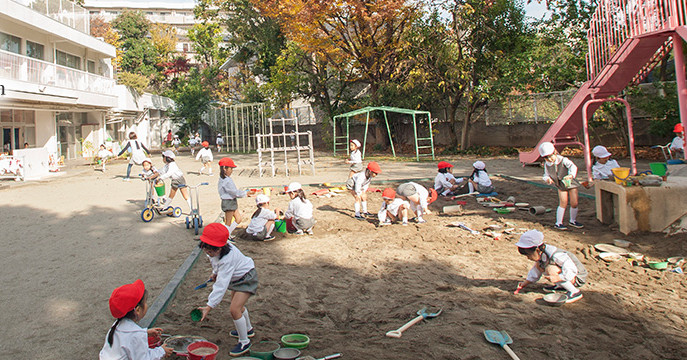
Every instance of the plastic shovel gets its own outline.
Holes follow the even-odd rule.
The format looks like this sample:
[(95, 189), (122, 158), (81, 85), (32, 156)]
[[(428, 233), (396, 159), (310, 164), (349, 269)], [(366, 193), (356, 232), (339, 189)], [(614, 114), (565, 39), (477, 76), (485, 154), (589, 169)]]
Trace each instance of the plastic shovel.
[(485, 330), (484, 335), (487, 341), (499, 345), (506, 350), (506, 352), (510, 355), (512, 359), (516, 360), (520, 360), (516, 354), (509, 348), (508, 344), (512, 344), (513, 342), (509, 335), (505, 331), (489, 330)]
[(207, 287), (208, 284), (213, 281), (212, 278), (210, 278), (203, 283), (195, 287), (194, 290), (198, 290)]
[(418, 316), (401, 327), (395, 330), (390, 331), (386, 333), (386, 337), (400, 338), (405, 330), (424, 319), (430, 319), (435, 317), (439, 315), (444, 310), (440, 309), (434, 313), (427, 313), (425, 307), (417, 312)]

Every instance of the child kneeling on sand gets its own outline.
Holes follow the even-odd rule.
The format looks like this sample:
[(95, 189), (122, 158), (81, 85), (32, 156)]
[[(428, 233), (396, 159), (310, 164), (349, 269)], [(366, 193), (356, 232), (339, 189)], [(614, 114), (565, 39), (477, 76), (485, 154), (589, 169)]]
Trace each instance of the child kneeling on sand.
[(578, 288), (586, 282), (587, 272), (583, 265), (575, 255), (565, 250), (554, 247), (543, 242), (544, 237), (543, 233), (537, 230), (530, 230), (522, 234), (516, 245), (520, 254), (524, 255), (530, 260), (536, 262), (528, 273), (525, 281), (519, 283), (514, 293), (517, 294), (523, 289), (531, 283), (535, 283), (540, 279), (542, 275), (555, 285), (544, 287), (544, 290), (549, 292), (562, 291), (566, 291), (567, 298), (566, 303), (571, 303), (583, 298), (582, 292)]
[(115, 289), (110, 296), (109, 305), (112, 316), (117, 319), (109, 331), (104, 345), (99, 354), (99, 360), (149, 360), (158, 360), (171, 354), (173, 350), (171, 347), (161, 346), (149, 349), (148, 337), (160, 337), (162, 333), (162, 328), (145, 329), (139, 326), (136, 322), (143, 318), (148, 310), (147, 299), (147, 293), (144, 283), (139, 279), (133, 283), (121, 286)]
[(393, 221), (397, 221), (399, 218), (399, 214), (402, 219), (402, 226), (408, 226), (408, 210), (410, 207), (410, 203), (399, 198), (396, 198), (396, 191), (391, 188), (386, 188), (382, 193), (383, 202), (378, 215), (380, 226), (391, 225)]
[(291, 199), (284, 216), (289, 220), (292, 226), (296, 229), (295, 234), (301, 235), (305, 232), (310, 235), (314, 235), (312, 229), (316, 222), (313, 215), (313, 204), (307, 199), (300, 183), (294, 182), (287, 186), (287, 193)]
[(230, 336), (239, 338), (239, 343), (229, 352), (230, 356), (239, 356), (249, 351), (251, 344), (249, 337), (254, 337), (254, 331), (250, 321), (248, 312), (244, 305), (251, 296), (255, 294), (258, 286), (258, 279), (253, 259), (242, 254), (240, 250), (228, 242), (229, 232), (225, 225), (218, 223), (210, 223), (201, 234), (199, 247), (205, 252), (209, 259), (212, 267), (212, 274), (210, 278), (214, 280), (213, 288), (208, 298), (207, 306), (197, 308), (202, 312), (201, 322), (205, 319), (210, 311), (219, 305), (227, 290), (231, 290), (231, 297), (229, 310), (236, 328), (230, 332)]
[(252, 236), (256, 241), (269, 241), (274, 239), (275, 237), (271, 234), (275, 226), (275, 220), (278, 219), (277, 213), (280, 209), (275, 209), (275, 211), (270, 210), (269, 205), (270, 199), (267, 195), (261, 194), (256, 197), (257, 210), (251, 215), (251, 220), (245, 232)]

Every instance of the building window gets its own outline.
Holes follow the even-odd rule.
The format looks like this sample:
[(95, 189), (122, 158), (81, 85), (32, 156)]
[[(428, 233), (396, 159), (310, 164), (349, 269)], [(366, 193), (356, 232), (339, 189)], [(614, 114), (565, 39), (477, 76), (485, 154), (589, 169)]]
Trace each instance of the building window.
[(40, 60), (44, 60), (44, 45), (30, 41), (26, 40), (26, 55), (32, 58), (38, 59)]
[(0, 49), (18, 54), (20, 54), (21, 43), (21, 39), (18, 37), (0, 32)]
[(81, 58), (77, 56), (73, 55), (57, 50), (56, 51), (56, 62), (57, 64), (80, 70), (81, 70)]
[(96, 66), (95, 61), (91, 60), (87, 60), (87, 71), (90, 73), (96, 73)]

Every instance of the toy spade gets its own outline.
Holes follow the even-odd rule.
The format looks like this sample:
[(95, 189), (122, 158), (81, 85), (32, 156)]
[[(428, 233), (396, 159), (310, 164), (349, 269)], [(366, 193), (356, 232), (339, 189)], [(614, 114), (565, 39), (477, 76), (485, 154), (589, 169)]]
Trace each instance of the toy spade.
[(211, 278), (210, 278), (203, 283), (195, 287), (194, 290), (198, 290), (207, 287), (208, 284), (214, 280)]

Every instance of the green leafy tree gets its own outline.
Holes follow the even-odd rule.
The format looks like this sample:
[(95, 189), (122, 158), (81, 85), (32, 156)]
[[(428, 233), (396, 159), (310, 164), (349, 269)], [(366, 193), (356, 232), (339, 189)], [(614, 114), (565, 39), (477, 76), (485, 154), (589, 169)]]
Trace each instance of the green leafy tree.
[(157, 53), (158, 58), (158, 62), (161, 62), (170, 60), (175, 51), (178, 39), (176, 34), (176, 30), (171, 25), (165, 24), (152, 24), (150, 30), (150, 37), (153, 45)]
[(221, 28), (219, 24), (214, 22), (196, 23), (188, 32), (188, 36), (191, 41), (193, 41), (193, 47), (197, 55), (197, 60), (206, 65), (211, 66), (222, 60), (220, 57), (221, 53), (219, 45), (222, 40)]
[(125, 11), (112, 21), (113, 28), (117, 30), (120, 38), (122, 59), (119, 65), (122, 71), (138, 74), (149, 77), (156, 72), (155, 64), (157, 63), (158, 54), (152, 42), (149, 37), (150, 24), (145, 18), (141, 12)]
[(173, 117), (176, 122), (184, 124), (190, 128), (197, 128), (204, 114), (208, 111), (211, 101), (211, 94), (210, 87), (207, 83), (207, 79), (201, 71), (193, 67), (185, 78), (180, 78), (173, 88), (169, 89), (165, 94), (175, 101), (175, 109), (173, 113)]

